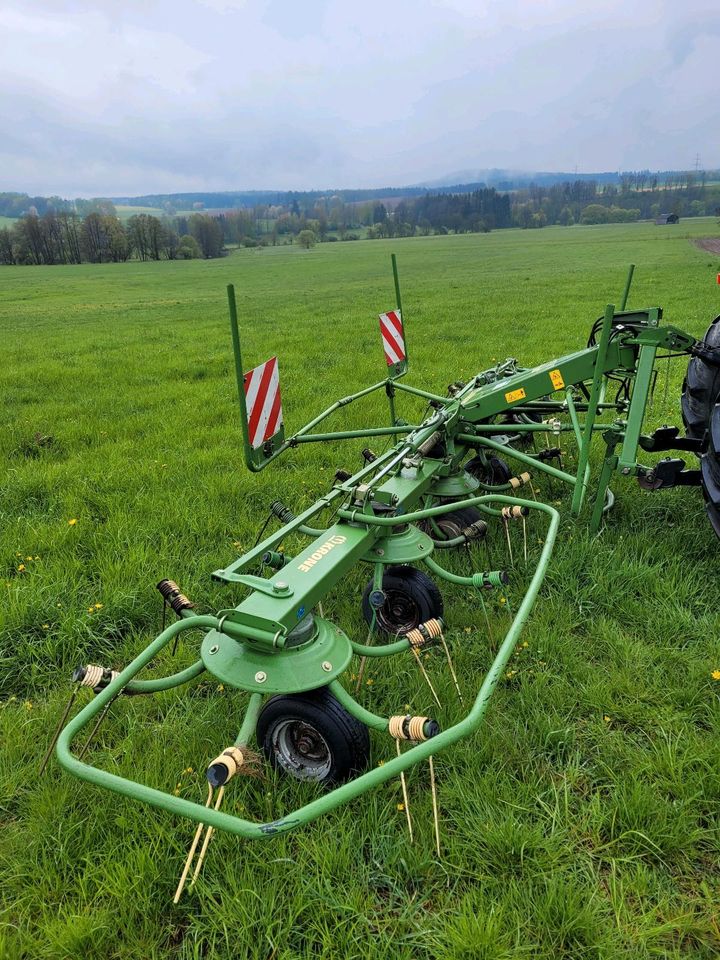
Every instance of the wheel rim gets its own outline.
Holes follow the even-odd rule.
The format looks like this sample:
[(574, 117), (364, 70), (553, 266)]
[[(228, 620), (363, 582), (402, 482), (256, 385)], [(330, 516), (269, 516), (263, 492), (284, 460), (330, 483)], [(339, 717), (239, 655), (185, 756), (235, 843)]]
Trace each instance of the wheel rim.
[(275, 759), (280, 766), (298, 780), (324, 780), (332, 768), (332, 754), (327, 741), (317, 728), (310, 724), (298, 719), (289, 719), (279, 722), (273, 731), (272, 740)]
[(420, 612), (417, 604), (411, 596), (403, 591), (392, 590), (386, 592), (385, 602), (378, 612), (377, 617), (380, 626), (386, 633), (404, 633), (418, 626), (420, 622)]

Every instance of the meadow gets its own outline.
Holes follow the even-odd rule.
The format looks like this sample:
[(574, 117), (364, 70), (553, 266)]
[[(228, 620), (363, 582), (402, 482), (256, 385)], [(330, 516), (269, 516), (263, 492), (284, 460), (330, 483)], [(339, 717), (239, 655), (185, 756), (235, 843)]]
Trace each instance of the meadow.
[[(300, 510), (326, 490), (337, 467), (358, 469), (361, 443), (300, 449), (257, 477), (244, 470), (225, 293), (226, 283), (235, 283), (247, 368), (278, 353), (287, 429), (295, 428), (332, 400), (385, 376), (376, 314), (394, 305), (390, 252), (397, 253), (411, 357), (410, 382), (436, 391), (511, 355), (530, 365), (584, 346), (591, 323), (621, 297), (628, 263), (638, 264), (629, 306), (663, 306), (666, 321), (699, 336), (719, 312), (718, 263), (688, 238), (718, 234), (714, 219), (663, 227), (641, 224), (503, 231), (489, 234), (236, 250), (223, 260), (0, 269), (2, 427), (0, 499), (0, 959), (379, 958), (397, 960), (712, 958), (720, 952), (719, 822), (720, 654), (717, 569), (720, 550), (696, 489), (644, 494), (633, 482), (613, 482), (617, 502), (598, 538), (569, 518), (567, 494), (551, 481), (538, 486), (564, 517), (548, 575), (513, 662), (476, 737), (437, 757), (443, 856), (435, 855), (426, 767), (408, 776), (417, 840), (409, 844), (395, 781), (303, 829), (258, 843), (216, 834), (199, 881), (175, 908), (171, 901), (194, 826), (96, 789), (65, 774), (54, 761), (39, 779), (40, 760), (69, 695), (71, 669), (84, 661), (123, 666), (160, 630), (159, 579), (172, 576), (203, 612), (229, 606), (232, 597), (208, 576), (251, 545), (275, 497)], [(205, 765), (236, 733), (243, 698), (208, 678), (181, 692), (117, 702), (91, 748), (92, 762), (202, 802)], [(490, 603), (490, 632), (470, 594), (446, 589), (449, 633), (466, 696), (475, 693), (510, 618), (499, 598)], [(381, 714), (429, 708), (421, 678), (403, 662), (376, 666), (365, 676), (364, 702)], [(224, 809), (269, 820), (314, 790), (271, 775), (232, 783)], [(359, 568), (332, 597), (325, 612), (355, 639), (365, 638), (358, 600), (368, 574)], [(685, 360), (661, 369), (648, 424), (680, 423), (679, 398)], [(342, 413), (336, 424), (369, 426), (388, 417), (384, 401), (371, 399)], [(161, 673), (193, 661), (193, 641), (156, 664)], [(440, 665), (432, 667), (447, 697), (445, 724), (457, 710)], [(373, 735), (373, 763), (393, 755), (391, 745)], [(406, 400), (398, 412), (410, 419), (423, 411)], [(544, 527), (532, 524), (531, 560)], [(503, 536), (495, 532), (489, 548), (502, 555)], [(519, 561), (512, 603), (525, 576)]]

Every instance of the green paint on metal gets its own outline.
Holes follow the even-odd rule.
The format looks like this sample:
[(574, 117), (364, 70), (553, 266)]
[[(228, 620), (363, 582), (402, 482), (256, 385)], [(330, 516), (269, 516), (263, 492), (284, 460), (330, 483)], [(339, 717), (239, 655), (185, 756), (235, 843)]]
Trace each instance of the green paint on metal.
[(473, 476), (465, 471), (459, 471), (447, 477), (440, 477), (434, 481), (429, 490), (433, 496), (439, 498), (459, 498), (467, 496), (475, 492), (480, 486), (480, 482)]
[[(407, 333), (406, 318), (403, 311), (399, 279), (396, 256), (393, 252), (391, 259), (397, 311), (400, 313), (403, 329), (405, 348), (405, 358), (396, 363), (388, 365), (388, 369), (390, 380), (394, 381), (403, 376), (407, 373), (409, 366), (409, 355), (407, 341)], [(394, 391), (388, 390), (388, 397), (390, 404), (391, 422), (395, 424), (394, 395)], [(392, 382), (388, 385), (392, 387)]]
[(318, 688), (341, 674), (349, 664), (353, 651), (349, 638), (341, 629), (322, 618), (314, 617), (315, 631), (310, 639), (297, 646), (286, 645), (282, 652), (272, 653), (258, 646), (232, 638), (218, 630), (209, 632), (202, 643), (201, 655), (205, 668), (225, 684), (239, 689), (260, 693), (295, 693)]
[(625, 311), (633, 276), (635, 267), (635, 264), (630, 264), (623, 294), (621, 301), (620, 310)]
[(372, 548), (362, 559), (369, 562), (387, 565), (409, 564), (416, 563), (431, 554), (433, 550), (433, 541), (428, 535), (412, 525), (408, 525), (405, 529), (386, 537), (382, 537), (376, 540)]

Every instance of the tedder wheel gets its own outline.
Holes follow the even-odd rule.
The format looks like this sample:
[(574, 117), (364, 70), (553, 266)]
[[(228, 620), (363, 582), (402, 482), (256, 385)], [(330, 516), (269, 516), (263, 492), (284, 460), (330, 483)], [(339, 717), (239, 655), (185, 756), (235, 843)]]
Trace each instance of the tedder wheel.
[(348, 780), (367, 767), (370, 753), (368, 728), (344, 709), (327, 687), (298, 694), (274, 696), (267, 701), (259, 715), (256, 732), (257, 741), (264, 754), (275, 768), (299, 780), (312, 781), (329, 786)]
[[(720, 366), (712, 366), (699, 357), (693, 357), (689, 360), (686, 376), (683, 383), (681, 402), (682, 416), (687, 436), (701, 441), (710, 425), (711, 413), (720, 396)], [(705, 346), (712, 349), (720, 349), (720, 315), (712, 322), (703, 339)]]
[(464, 469), (476, 478), (489, 485), (496, 486), (507, 484), (513, 475), (511, 470), (506, 461), (497, 456), (493, 456), (487, 457), (484, 463), (480, 457), (476, 457), (472, 459), (465, 464)]
[(440, 591), (432, 579), (416, 568), (409, 566), (390, 566), (384, 571), (382, 585), (384, 600), (381, 606), (374, 611), (370, 599), (373, 589), (373, 581), (369, 582), (364, 592), (362, 600), (362, 612), (367, 623), (372, 624), (375, 611), (375, 623), (378, 629), (388, 634), (402, 635), (428, 620), (443, 617), (443, 601)]
[(434, 518), (435, 526), (428, 521), (423, 521), (417, 526), (435, 540), (452, 540), (462, 535), (464, 530), (481, 519), (481, 513), (474, 507), (466, 507), (443, 514)]

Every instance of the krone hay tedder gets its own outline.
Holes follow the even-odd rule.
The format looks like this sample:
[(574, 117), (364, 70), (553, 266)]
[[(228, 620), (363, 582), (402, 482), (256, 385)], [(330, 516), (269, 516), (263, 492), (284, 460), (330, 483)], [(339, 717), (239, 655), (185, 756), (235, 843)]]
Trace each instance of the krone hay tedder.
[[(636, 478), (642, 488), (655, 490), (680, 485), (702, 485), (713, 527), (720, 533), (720, 358), (720, 323), (714, 322), (703, 342), (673, 326), (661, 325), (661, 308), (626, 310), (632, 266), (618, 312), (611, 304), (592, 326), (586, 348), (528, 369), (511, 358), (449, 387), (446, 396), (406, 384), (408, 349), (396, 263), (392, 257), (397, 306), (379, 317), (388, 375), (378, 382), (336, 402), (290, 436), (285, 435), (275, 357), (245, 374), (233, 287), (227, 287), (247, 467), (258, 472), (291, 449), (309, 443), (389, 438), (386, 452), (363, 451), (363, 467), (353, 474), (338, 469), (331, 490), (298, 515), (276, 500), (270, 514), (283, 525), (234, 562), (210, 574), (238, 600), (215, 614), (199, 614), (173, 581), (163, 580), (157, 587), (178, 618), (121, 671), (91, 664), (74, 672), (75, 690), (89, 686), (96, 695), (59, 733), (56, 756), (65, 769), (88, 782), (198, 822), (176, 900), (199, 847), (195, 878), (214, 828), (258, 840), (301, 826), (392, 778), (401, 777), (407, 802), (404, 770), (429, 758), (433, 786), (432, 757), (476, 731), (538, 595), (552, 552), (560, 517), (556, 508), (535, 498), (535, 483), (545, 476), (570, 488), (572, 515), (579, 516), (590, 487), (589, 453), (594, 434), (601, 433), (606, 452), (593, 491), (589, 523), (595, 532), (614, 501), (608, 483), (617, 475)], [(443, 729), (429, 716), (381, 716), (362, 705), (350, 689), (368, 660), (408, 656), (427, 683), (427, 698), (440, 701), (427, 669), (426, 649), (435, 645), (446, 660), (461, 702), (461, 691), (443, 628), (443, 601), (436, 581), (443, 580), (471, 592), (484, 614), (484, 596), (507, 587), (508, 571), (482, 568), (479, 547), (466, 551), (477, 568), (464, 575), (447, 570), (451, 549), (481, 543), (493, 526), (511, 555), (510, 527), (521, 529), (532, 516), (539, 516), (534, 538), (537, 563), (489, 670), (481, 679), (462, 677), (473, 698), (464, 715)], [(237, 738), (207, 765), (208, 794), (206, 806), (93, 766), (71, 750), (74, 739), (94, 720), (93, 733), (117, 696), (151, 694), (188, 683), (207, 673), (247, 697)], [(258, 763), (251, 743), (282, 773), (328, 787), (304, 805), (270, 822), (253, 822), (219, 809), (227, 782)], [(682, 403), (686, 434), (667, 426), (644, 435), (643, 421), (656, 376), (656, 358), (680, 354), (691, 355)], [(361, 604), (369, 635), (354, 639), (323, 615), (323, 601), (359, 562), (369, 565), (369, 580)], [(316, 428), (336, 411), (378, 390), (387, 394), (390, 424), (371, 428), (320, 433)], [(197, 662), (170, 676), (140, 680), (138, 675), (168, 646), (193, 631), (199, 642)], [(381, 765), (369, 766), (369, 729), (394, 739), (397, 754)], [(650, 466), (638, 461), (644, 452), (686, 450), (701, 457), (701, 469), (686, 470), (683, 459), (667, 457)], [(427, 414), (412, 424), (399, 417), (395, 405), (401, 394), (427, 402)], [(576, 448), (574, 474), (562, 468), (564, 438)], [(280, 546), (302, 539), (308, 544), (294, 553)]]

